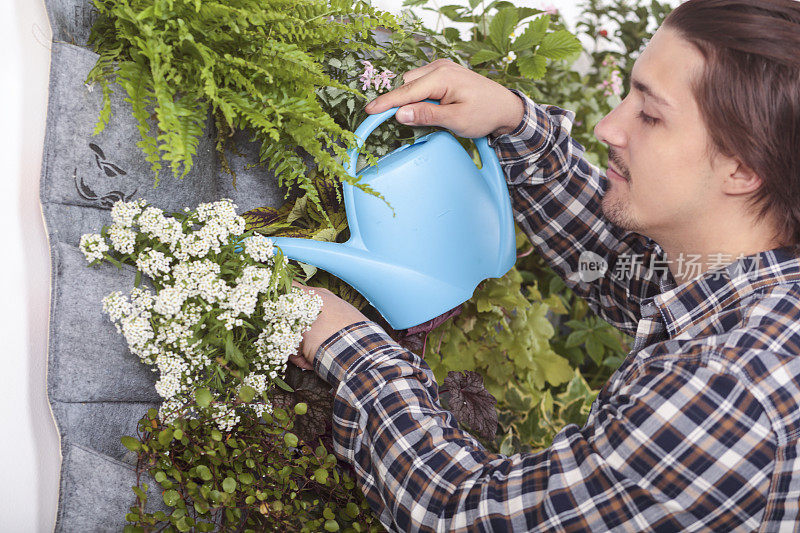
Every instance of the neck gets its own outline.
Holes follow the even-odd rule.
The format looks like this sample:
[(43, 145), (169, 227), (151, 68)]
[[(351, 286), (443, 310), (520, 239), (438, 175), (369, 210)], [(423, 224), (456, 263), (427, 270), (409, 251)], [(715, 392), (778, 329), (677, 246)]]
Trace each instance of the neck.
[(670, 272), (679, 285), (691, 280), (712, 269), (716, 269), (743, 257), (780, 247), (780, 242), (772, 238), (774, 226), (768, 224), (762, 220), (757, 221), (741, 216), (741, 210), (738, 217), (728, 217), (715, 221), (700, 221), (683, 228), (664, 233), (661, 238), (651, 237), (660, 244), (666, 255)]

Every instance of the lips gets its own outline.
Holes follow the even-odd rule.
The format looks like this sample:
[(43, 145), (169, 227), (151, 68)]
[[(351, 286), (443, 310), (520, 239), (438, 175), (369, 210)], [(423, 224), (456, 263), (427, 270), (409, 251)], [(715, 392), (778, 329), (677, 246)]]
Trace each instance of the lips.
[(611, 167), (609, 166), (607, 173), (608, 177), (623, 181), (627, 181), (620, 173), (616, 171)]

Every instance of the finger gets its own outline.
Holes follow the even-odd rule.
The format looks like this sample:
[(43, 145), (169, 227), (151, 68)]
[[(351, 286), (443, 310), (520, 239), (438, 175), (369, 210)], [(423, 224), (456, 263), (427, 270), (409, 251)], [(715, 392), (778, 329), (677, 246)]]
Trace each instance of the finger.
[(313, 366), (301, 355), (289, 356), (289, 361), (297, 366), (306, 370), (314, 370)]
[(421, 102), (403, 106), (399, 108), (396, 114), (397, 121), (403, 124), (414, 126), (439, 126), (454, 130), (459, 116), (459, 109), (462, 104), (442, 104), (438, 105), (427, 102)]
[(431, 99), (441, 100), (447, 93), (447, 87), (444, 81), (445, 77), (438, 75), (434, 71), (379, 96), (369, 103), (365, 109), (368, 113), (372, 114), (382, 112), (393, 107), (398, 107), (430, 98)]
[(434, 61), (422, 66), (410, 70), (402, 74), (403, 84), (408, 83), (441, 67), (446, 64), (451, 65), (457, 64), (447, 59), (438, 59)]

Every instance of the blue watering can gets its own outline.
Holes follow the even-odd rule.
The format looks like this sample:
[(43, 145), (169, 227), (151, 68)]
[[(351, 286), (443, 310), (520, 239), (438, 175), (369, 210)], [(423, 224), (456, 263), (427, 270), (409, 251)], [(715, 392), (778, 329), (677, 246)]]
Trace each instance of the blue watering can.
[[(504, 276), (516, 262), (516, 248), (513, 218), (508, 190), (497, 156), (484, 137), (474, 140), (483, 165), (480, 170), (453, 135), (446, 131), (436, 131), (398, 148), (359, 174), (361, 180), (383, 195), (395, 210), (396, 217), (384, 201), (347, 183), (342, 184), (350, 239), (343, 244), (296, 238), (273, 238), (286, 257), (321, 268), (347, 282), (373, 305), (394, 329), (406, 329), (435, 318), (471, 298), (477, 285), (486, 278)], [(350, 162), (348, 170), (354, 178), (359, 149), (370, 133), (398, 111), (395, 107), (367, 118), (356, 130), (357, 147), (348, 151)]]

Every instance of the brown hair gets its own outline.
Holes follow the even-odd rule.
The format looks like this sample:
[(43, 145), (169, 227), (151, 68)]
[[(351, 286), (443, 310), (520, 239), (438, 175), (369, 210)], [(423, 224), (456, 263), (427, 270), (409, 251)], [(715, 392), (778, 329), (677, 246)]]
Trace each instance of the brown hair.
[(705, 59), (705, 71), (694, 81), (693, 92), (712, 141), (712, 156), (718, 153), (738, 158), (762, 178), (762, 186), (748, 198), (747, 209), (761, 217), (771, 215), (777, 225), (775, 238), (783, 245), (794, 246), (794, 253), (800, 253), (800, 2), (793, 0), (689, 0), (672, 11), (663, 23), (696, 47)]

